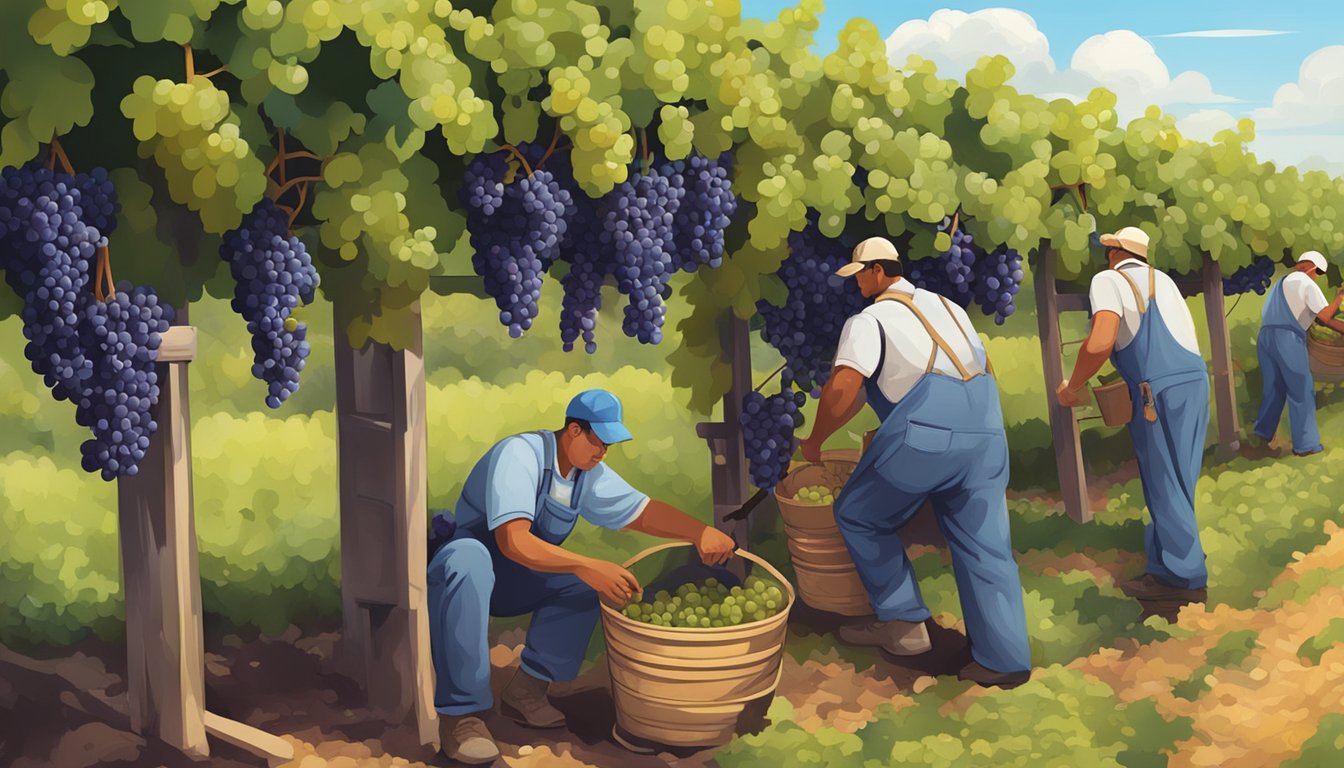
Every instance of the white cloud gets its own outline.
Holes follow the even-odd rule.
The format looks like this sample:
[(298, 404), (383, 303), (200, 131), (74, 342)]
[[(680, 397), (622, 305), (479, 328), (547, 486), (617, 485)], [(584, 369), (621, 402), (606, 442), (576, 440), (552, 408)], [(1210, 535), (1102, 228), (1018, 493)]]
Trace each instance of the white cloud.
[(1328, 126), (1344, 129), (1344, 46), (1337, 45), (1319, 49), (1308, 56), (1300, 66), (1298, 82), (1285, 84), (1278, 89), (1270, 107), (1255, 110), (1252, 114), (1258, 128), (1269, 130), (1280, 129), (1298, 130)]
[(1202, 109), (1177, 120), (1177, 128), (1183, 136), (1202, 141), (1210, 141), (1219, 132), (1226, 129), (1235, 129), (1237, 122), (1237, 118), (1224, 110), (1212, 109)]
[(961, 77), (981, 56), (1003, 54), (1013, 62), (1016, 70), (1012, 83), (1021, 90), (1046, 98), (1065, 97), (1082, 100), (1094, 87), (1104, 86), (1117, 94), (1117, 110), (1124, 119), (1136, 117), (1149, 105), (1230, 103), (1236, 100), (1214, 92), (1206, 75), (1190, 70), (1173, 77), (1150, 43), (1129, 30), (1118, 30), (1088, 38), (1074, 53), (1068, 69), (1060, 70), (1050, 52), (1049, 42), (1030, 15), (1016, 10), (997, 8), (968, 13), (941, 9), (926, 20), (911, 20), (898, 27), (887, 40), (888, 55), (900, 65), (913, 53), (934, 61), (942, 71)]
[(1210, 29), (1150, 36), (1156, 38), (1248, 38), (1278, 36), (1295, 33), (1291, 31), (1251, 29)]

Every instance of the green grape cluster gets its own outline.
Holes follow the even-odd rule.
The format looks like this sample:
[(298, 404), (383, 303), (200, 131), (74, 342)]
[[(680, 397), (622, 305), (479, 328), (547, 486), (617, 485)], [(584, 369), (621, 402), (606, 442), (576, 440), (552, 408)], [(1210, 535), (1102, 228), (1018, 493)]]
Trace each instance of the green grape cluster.
[(121, 103), (122, 112), (133, 121), (133, 132), (141, 144), (142, 154), (151, 154), (165, 173), (170, 194), (174, 200), (199, 212), (206, 232), (223, 232), (238, 226), (244, 211), (249, 211), (263, 195), (267, 182), (264, 167), (247, 140), (241, 135), (238, 120), (232, 113), (228, 94), (214, 86), (208, 78), (196, 78), (186, 84), (142, 75), (134, 82), (132, 91)]
[(816, 485), (812, 486), (806, 486), (800, 489), (794, 494), (793, 499), (806, 504), (821, 505), (829, 505), (833, 503), (835, 494), (838, 493), (838, 489), (832, 489), (824, 485)]
[(712, 577), (699, 584), (689, 582), (682, 585), (672, 594), (665, 590), (657, 592), (652, 602), (631, 603), (622, 612), (631, 619), (658, 626), (690, 628), (715, 628), (732, 626), (764, 620), (779, 613), (786, 605), (785, 595), (778, 585), (755, 576), (747, 577), (744, 585), (729, 587)]

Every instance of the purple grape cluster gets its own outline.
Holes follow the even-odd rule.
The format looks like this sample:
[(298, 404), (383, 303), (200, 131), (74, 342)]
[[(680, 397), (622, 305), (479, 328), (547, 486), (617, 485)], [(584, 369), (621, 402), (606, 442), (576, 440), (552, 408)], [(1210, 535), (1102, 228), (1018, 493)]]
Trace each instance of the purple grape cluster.
[[(495, 300), (500, 313), (500, 321), (515, 339), (530, 329), (538, 313), (538, 304), (544, 274), (558, 256), (574, 207), (570, 192), (562, 187), (550, 171), (536, 168), (530, 175), (524, 170), (517, 170), (510, 180), (508, 162), (501, 153), (477, 155), (467, 167), (459, 197), (466, 209), (473, 250), (472, 267), (483, 279), (486, 290)], [(539, 156), (535, 147), (524, 145), (518, 149), (525, 155)]]
[(1265, 294), (1272, 282), (1275, 266), (1273, 260), (1265, 256), (1258, 256), (1251, 263), (1234, 271), (1232, 275), (1223, 278), (1223, 290), (1225, 295), (1234, 295), (1246, 293), (1253, 291), (1260, 295)]
[(1015, 250), (1001, 245), (991, 253), (976, 260), (974, 267), (974, 299), (986, 315), (994, 314), (996, 324), (1002, 325), (1015, 311), (1015, 298), (1019, 291), (1024, 276), (1021, 255)]
[(173, 318), (172, 308), (161, 303), (153, 290), (123, 282), (106, 301), (89, 301), (80, 331), (83, 346), (94, 363), (95, 376), (77, 403), (76, 422), (93, 431), (93, 438), (81, 444), (82, 466), (88, 472), (100, 471), (107, 481), (121, 474), (135, 475), (150, 445), (150, 437), (158, 428), (152, 412), (160, 393), (155, 366), (161, 334), (167, 331)]
[(700, 266), (717, 267), (721, 264), (724, 247), (724, 233), (737, 209), (737, 201), (732, 189), (730, 174), (731, 156), (725, 153), (716, 161), (697, 154), (664, 165), (661, 173), (673, 187), (685, 190), (673, 214), (673, 271), (695, 272)]
[(797, 445), (793, 432), (804, 423), (799, 409), (806, 400), (806, 394), (792, 391), (792, 384), (786, 379), (780, 392), (767, 397), (758, 392), (750, 392), (743, 399), (743, 409), (739, 420), (742, 428), (744, 444), (752, 483), (758, 488), (768, 490), (774, 488), (785, 473)]
[[(969, 232), (960, 226), (952, 235), (952, 245), (948, 250), (934, 257), (910, 261), (908, 276), (917, 287), (942, 295), (965, 309), (975, 297), (976, 267), (977, 259), (983, 256), (975, 245)], [(945, 218), (938, 229), (946, 232), (952, 224), (952, 219)]]
[(299, 389), (300, 377), (310, 350), (306, 337), (306, 325), (289, 316), (296, 308), (313, 300), (319, 278), (304, 244), (290, 233), (288, 218), (271, 200), (264, 198), (243, 219), (238, 228), (226, 233), (220, 248), (221, 258), (228, 263), (236, 285), (231, 307), (246, 320), (254, 354), (252, 375), (267, 384), (266, 405), (276, 409)]
[(789, 234), (789, 254), (776, 273), (787, 290), (786, 302), (779, 307), (762, 300), (756, 305), (763, 320), (762, 338), (779, 351), (803, 388), (811, 390), (824, 384), (829, 376), (834, 355), (845, 322), (866, 305), (855, 280), (836, 277), (834, 272), (852, 259), (850, 250), (833, 239), (823, 236), (813, 222), (800, 232)]
[(655, 169), (647, 173), (637, 173), (597, 201), (597, 210), (602, 229), (599, 238), (601, 247), (609, 250), (615, 262), (613, 273), (616, 277), (618, 290), (627, 297), (623, 329), (627, 336), (635, 337), (642, 343), (658, 344), (661, 340), (665, 308), (662, 301), (669, 289), (667, 283), (674, 271), (673, 217), (684, 191), (671, 185), (668, 178)]
[(159, 395), (155, 365), (161, 335), (173, 320), (171, 308), (160, 304), (152, 289), (123, 284), (116, 295), (100, 302), (90, 294), (90, 267), (120, 213), (115, 191), (103, 169), (73, 177), (32, 164), (0, 171), (0, 264), (10, 285), (23, 299), (25, 354), (57, 399), (76, 403), (76, 422), (91, 429), (93, 437), (81, 446), (83, 468), (108, 480), (135, 474), (157, 427), (152, 415)]

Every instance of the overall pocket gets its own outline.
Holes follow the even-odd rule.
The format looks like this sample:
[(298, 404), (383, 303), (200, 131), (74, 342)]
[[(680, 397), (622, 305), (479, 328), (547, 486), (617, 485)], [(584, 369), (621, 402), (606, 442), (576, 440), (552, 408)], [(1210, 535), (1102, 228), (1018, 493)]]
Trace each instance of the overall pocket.
[(577, 510), (562, 505), (547, 498), (543, 503), (532, 528), (532, 532), (539, 538), (552, 544), (559, 545), (567, 538), (575, 526), (578, 515)]

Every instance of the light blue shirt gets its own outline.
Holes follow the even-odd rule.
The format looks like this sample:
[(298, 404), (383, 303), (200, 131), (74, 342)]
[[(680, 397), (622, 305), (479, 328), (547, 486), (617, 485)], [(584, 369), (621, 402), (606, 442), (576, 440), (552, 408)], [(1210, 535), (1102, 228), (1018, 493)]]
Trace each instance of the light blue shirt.
[[(506, 438), (495, 445), (478, 461), (468, 476), (455, 509), (457, 526), (478, 531), (483, 521), (485, 530), (492, 530), (511, 520), (535, 518), (545, 452), (541, 436), (536, 433), (524, 433)], [(610, 529), (621, 529), (636, 519), (648, 504), (649, 497), (635, 489), (603, 462), (585, 473), (577, 511), (591, 524)], [(558, 467), (553, 467), (552, 498), (569, 507), (575, 473), (567, 478), (560, 473)]]

